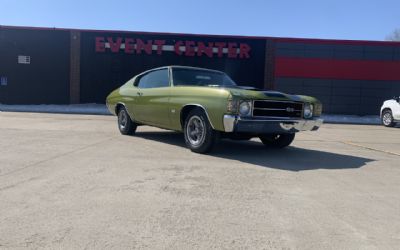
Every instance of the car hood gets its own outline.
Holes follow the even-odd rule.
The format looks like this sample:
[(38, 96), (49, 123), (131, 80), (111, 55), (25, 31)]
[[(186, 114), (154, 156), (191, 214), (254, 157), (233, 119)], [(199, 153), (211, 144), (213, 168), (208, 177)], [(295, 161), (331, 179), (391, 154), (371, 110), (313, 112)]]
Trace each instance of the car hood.
[(236, 97), (242, 99), (263, 99), (282, 100), (293, 101), (310, 102), (312, 103), (319, 102), (316, 98), (308, 96), (300, 95), (296, 95), (288, 94), (277, 91), (257, 89), (257, 88), (245, 86), (235, 86), (233, 87), (223, 87), (231, 93), (232, 97)]

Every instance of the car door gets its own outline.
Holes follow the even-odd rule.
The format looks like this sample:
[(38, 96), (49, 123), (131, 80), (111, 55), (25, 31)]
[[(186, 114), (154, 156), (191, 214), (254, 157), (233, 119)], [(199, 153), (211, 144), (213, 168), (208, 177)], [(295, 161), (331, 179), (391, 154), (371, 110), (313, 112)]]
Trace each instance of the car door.
[(169, 72), (168, 68), (151, 71), (143, 75), (138, 79), (136, 84), (137, 86), (138, 97), (136, 98), (134, 110), (137, 115), (138, 120), (150, 125), (160, 126), (161, 127), (168, 128), (170, 124), (169, 113), (169, 101), (170, 89)]

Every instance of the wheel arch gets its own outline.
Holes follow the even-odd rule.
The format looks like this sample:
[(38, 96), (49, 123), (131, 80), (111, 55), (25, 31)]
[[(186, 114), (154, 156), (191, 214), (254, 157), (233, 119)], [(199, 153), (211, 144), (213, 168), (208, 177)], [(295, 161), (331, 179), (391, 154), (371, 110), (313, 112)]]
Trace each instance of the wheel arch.
[(119, 112), (122, 107), (124, 107), (126, 110), (126, 105), (124, 103), (120, 102), (118, 102), (119, 103), (116, 103), (114, 112), (116, 113), (114, 114), (118, 115)]
[(203, 106), (199, 104), (194, 104), (187, 104), (183, 106), (180, 112), (180, 122), (182, 130), (183, 130), (184, 124), (186, 119), (188, 115), (192, 110), (197, 108), (203, 110), (203, 111), (206, 115), (209, 122), (212, 128), (215, 129), (211, 119), (210, 118), (206, 108)]
[(382, 109), (380, 116), (382, 117), (384, 112), (387, 111), (393, 112), (392, 111), (390, 107), (386, 107)]

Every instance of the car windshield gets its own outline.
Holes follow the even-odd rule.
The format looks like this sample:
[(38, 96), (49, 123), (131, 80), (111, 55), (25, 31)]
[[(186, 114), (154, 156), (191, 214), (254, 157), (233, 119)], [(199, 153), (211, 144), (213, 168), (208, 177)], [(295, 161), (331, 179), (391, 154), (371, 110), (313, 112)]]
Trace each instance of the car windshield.
[(176, 86), (232, 86), (236, 86), (236, 84), (229, 76), (224, 73), (215, 71), (197, 69), (177, 68), (173, 68), (172, 74), (173, 76), (173, 84)]

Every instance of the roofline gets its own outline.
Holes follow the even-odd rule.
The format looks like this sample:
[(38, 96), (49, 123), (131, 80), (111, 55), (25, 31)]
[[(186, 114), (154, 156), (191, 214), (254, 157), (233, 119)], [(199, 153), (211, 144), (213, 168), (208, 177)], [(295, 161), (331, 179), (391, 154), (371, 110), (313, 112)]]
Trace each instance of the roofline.
[(58, 28), (26, 26), (22, 26), (0, 25), (0, 29), (20, 29), (35, 30), (58, 31), (75, 31), (97, 33), (102, 33), (100, 32), (109, 33), (122, 33), (126, 34), (149, 35), (173, 35), (180, 36), (203, 37), (228, 38), (243, 39), (247, 39), (264, 40), (269, 39), (281, 42), (307, 43), (322, 44), (335, 44), (358, 45), (371, 45), (394, 46), (400, 46), (400, 41), (390, 41), (356, 40), (332, 39), (310, 38), (303, 38), (281, 37), (259, 36), (226, 35), (204, 34), (185, 33), (163, 32), (130, 31), (124, 30), (106, 30), (66, 28)]
[(222, 73), (226, 74), (224, 72), (217, 70), (205, 68), (197, 67), (188, 66), (180, 65), (166, 65), (168, 66), (163, 66), (155, 68), (150, 69), (142, 72), (135, 76), (137, 76), (142, 75), (153, 71), (165, 69), (169, 69), (178, 68), (186, 69), (199, 70), (215, 72)]
[(168, 66), (165, 66), (170, 68), (172, 68), (170, 69), (175, 68), (190, 69), (195, 70), (212, 71), (213, 72), (224, 73), (226, 73), (218, 70), (216, 70), (207, 68), (197, 67), (188, 66), (180, 65), (172, 65)]

